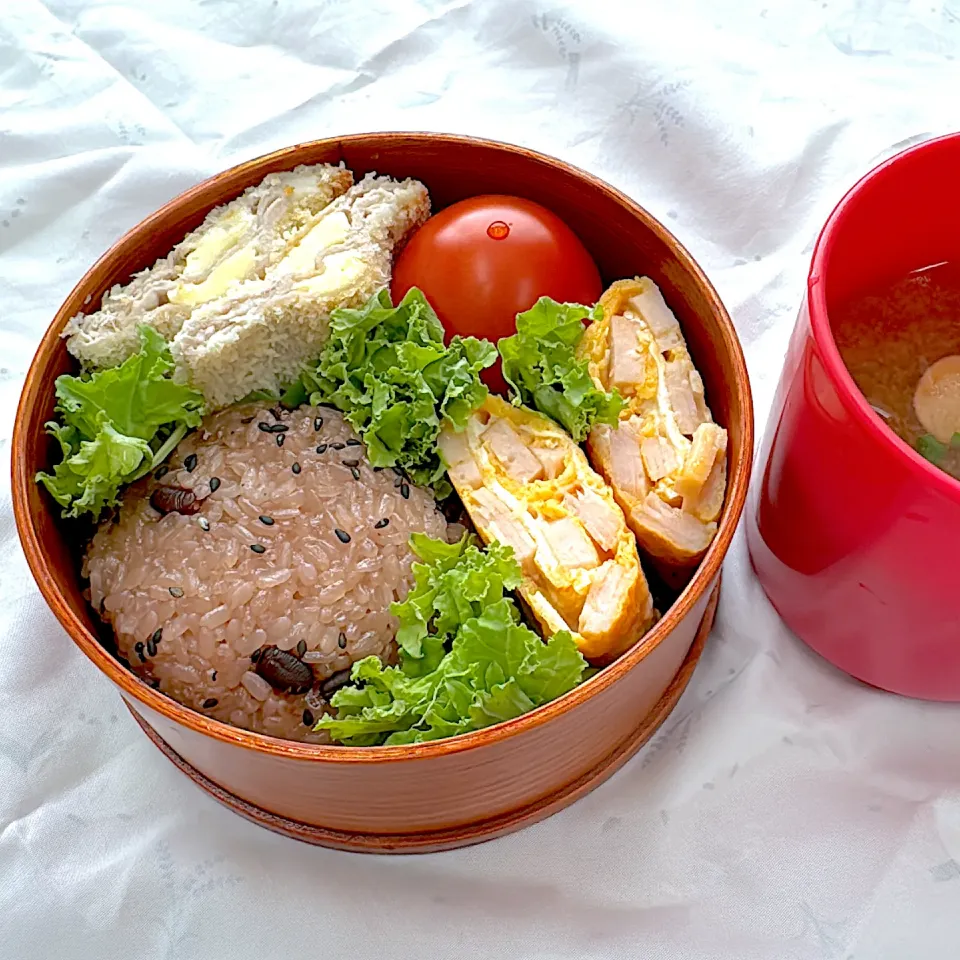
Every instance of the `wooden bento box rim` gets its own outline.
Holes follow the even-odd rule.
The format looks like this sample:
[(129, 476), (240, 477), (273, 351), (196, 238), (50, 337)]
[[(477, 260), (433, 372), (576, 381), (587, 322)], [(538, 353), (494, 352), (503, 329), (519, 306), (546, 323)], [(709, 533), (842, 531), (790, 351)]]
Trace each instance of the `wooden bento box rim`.
[[(421, 132), (382, 132), (327, 138), (287, 147), (237, 165), (207, 179), (175, 197), (123, 235), (83, 276), (56, 314), (44, 336), (28, 371), (17, 412), (12, 441), (12, 489), (15, 520), (29, 566), (52, 612), (81, 650), (125, 693), (177, 723), (212, 738), (260, 752), (304, 761), (369, 764), (423, 759), (476, 749), (514, 736), (578, 705), (617, 681), (654, 650), (692, 608), (718, 572), (733, 536), (746, 499), (753, 452), (753, 417), (751, 393), (745, 362), (731, 319), (709, 280), (680, 242), (641, 206), (597, 177), (558, 159), (515, 145), (467, 136)], [(476, 145), (557, 169), (588, 183), (628, 210), (665, 244), (700, 286), (718, 322), (725, 347), (732, 362), (743, 415), (741, 460), (730, 464), (727, 494), (718, 531), (697, 571), (660, 621), (631, 649), (572, 691), (515, 719), (449, 739), (410, 745), (357, 748), (339, 745), (315, 745), (282, 740), (238, 728), (201, 715), (147, 685), (111, 655), (72, 610), (55, 584), (31, 515), (28, 493), (35, 480), (28, 456), (27, 412), (47, 400), (39, 391), (50, 388), (41, 381), (41, 373), (60, 344), (62, 329), (73, 315), (99, 300), (114, 279), (118, 262), (173, 215), (198, 222), (214, 207), (229, 201), (269, 173), (289, 169), (301, 163), (303, 154), (335, 149), (338, 155), (330, 162), (345, 161), (350, 148), (376, 148), (377, 144), (394, 147), (406, 140), (435, 143), (439, 150), (445, 145)]]

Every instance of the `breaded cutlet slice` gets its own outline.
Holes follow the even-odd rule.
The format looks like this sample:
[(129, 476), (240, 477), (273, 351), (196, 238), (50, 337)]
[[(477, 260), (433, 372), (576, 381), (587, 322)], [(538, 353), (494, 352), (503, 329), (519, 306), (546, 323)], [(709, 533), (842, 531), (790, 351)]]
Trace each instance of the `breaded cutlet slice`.
[(196, 308), (171, 343), (178, 380), (189, 383), (203, 394), (210, 409), (222, 408), (258, 390), (278, 391), (298, 376), (303, 364), (316, 358), (327, 336), (330, 312), (337, 307), (359, 307), (390, 281), (394, 250), (430, 215), (430, 200), (425, 186), (413, 180), (398, 181), (370, 174), (317, 214), (300, 232), (298, 243), (289, 247), (284, 257), (268, 269), (263, 279), (244, 282), (231, 289), (230, 294)]
[(232, 285), (247, 279), (263, 277), (268, 268), (280, 260), (321, 210), (353, 184), (352, 172), (342, 166), (320, 164), (269, 175), (236, 199), (211, 211), (199, 226), (152, 266), (138, 273), (126, 285), (116, 285), (104, 295), (100, 309), (88, 315), (77, 314), (64, 329), (68, 349), (88, 370), (117, 366), (139, 349), (138, 324), (147, 323), (170, 340), (198, 305), (224, 294)]

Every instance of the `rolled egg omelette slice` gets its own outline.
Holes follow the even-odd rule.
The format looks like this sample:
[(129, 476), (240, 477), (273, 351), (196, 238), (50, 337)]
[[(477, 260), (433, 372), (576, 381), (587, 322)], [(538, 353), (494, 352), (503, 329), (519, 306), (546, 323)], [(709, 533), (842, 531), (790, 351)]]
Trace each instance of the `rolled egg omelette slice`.
[(714, 422), (705, 400), (703, 382), (692, 361), (678, 322), (653, 281), (646, 277), (614, 282), (599, 301), (604, 316), (589, 326), (578, 348), (578, 355), (586, 358), (593, 381), (605, 390), (617, 389), (625, 400), (618, 427), (596, 425), (586, 441), (591, 463), (610, 485), (642, 550), (648, 553), (667, 581), (676, 585), (702, 557), (714, 536), (725, 496), (727, 432)]
[(655, 619), (649, 587), (641, 567), (635, 541), (608, 487), (589, 465), (585, 455), (564, 430), (549, 419), (526, 408), (514, 407), (498, 396), (490, 396), (470, 417), (464, 431), (457, 433), (445, 425), (438, 442), (452, 482), (483, 542), (497, 541), (512, 546), (524, 578), (517, 592), (548, 637), (561, 630), (570, 630), (585, 657), (594, 662), (606, 662), (626, 650), (646, 632)]

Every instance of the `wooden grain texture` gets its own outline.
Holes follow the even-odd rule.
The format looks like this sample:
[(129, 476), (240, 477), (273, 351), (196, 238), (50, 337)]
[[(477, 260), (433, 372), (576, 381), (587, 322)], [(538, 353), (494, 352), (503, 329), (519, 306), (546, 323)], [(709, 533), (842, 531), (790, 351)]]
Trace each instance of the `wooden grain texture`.
[(438, 852), (487, 841), (540, 821), (566, 807), (607, 780), (641, 749), (670, 714), (686, 688), (702, 653), (706, 639), (714, 623), (720, 588), (719, 582), (714, 589), (692, 645), (681, 667), (661, 697), (636, 729), (593, 768), (578, 778), (533, 803), (488, 819), (435, 831), (422, 830), (406, 834), (353, 832), (312, 825), (277, 815), (240, 798), (202, 775), (160, 738), (159, 734), (127, 703), (128, 708), (144, 732), (165, 756), (199, 787), (219, 802), (244, 817), (282, 835), (316, 845), (349, 851), (394, 854)]
[[(265, 811), (322, 828), (356, 833), (408, 835), (418, 831), (459, 830), (462, 843), (470, 842), (470, 826), (534, 804), (587, 774), (637, 729), (668, 687), (691, 647), (745, 503), (753, 449), (753, 412), (746, 367), (732, 323), (712, 286), (681, 244), (642, 208), (597, 178), (548, 157), (517, 147), (446, 134), (389, 133), (358, 135), (300, 145), (242, 164), (194, 187), (133, 228), (90, 269), (57, 312), (28, 373), (14, 427), (12, 458), (14, 513), (29, 566), (48, 604), (75, 643), (120, 689), (125, 699), (174, 751), (209, 780)], [(585, 685), (519, 719), (454, 739), (406, 747), (352, 748), (291, 743), (233, 728), (187, 709), (144, 684), (104, 650), (83, 597), (71, 544), (77, 534), (58, 519), (51, 501), (32, 480), (37, 470), (49, 467), (54, 449), (42, 430), (53, 409), (53, 379), (73, 367), (60, 335), (71, 315), (95, 308), (105, 291), (164, 254), (211, 210), (272, 172), (301, 164), (344, 161), (358, 174), (370, 171), (422, 179), (438, 207), (465, 196), (493, 192), (523, 195), (553, 208), (581, 236), (607, 280), (640, 273), (650, 275), (680, 318), (695, 363), (702, 373), (715, 419), (729, 430), (730, 473), (727, 496), (717, 535), (698, 571), (665, 616), (643, 640)]]

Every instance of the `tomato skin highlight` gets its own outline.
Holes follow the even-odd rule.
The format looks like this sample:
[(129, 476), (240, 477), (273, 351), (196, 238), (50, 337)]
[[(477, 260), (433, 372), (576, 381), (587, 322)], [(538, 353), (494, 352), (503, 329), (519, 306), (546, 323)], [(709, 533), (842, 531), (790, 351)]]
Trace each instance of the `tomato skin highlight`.
[[(390, 294), (396, 304), (413, 285), (421, 289), (435, 310), (449, 337), (455, 335), (484, 337), (494, 342), (515, 332), (515, 315), (531, 307), (542, 295), (561, 301), (593, 305), (603, 291), (599, 270), (580, 240), (556, 214), (531, 200), (501, 195), (483, 195), (462, 200), (438, 212), (413, 234), (394, 265)], [(483, 379), (494, 392), (506, 392), (499, 363), (484, 372)]]

